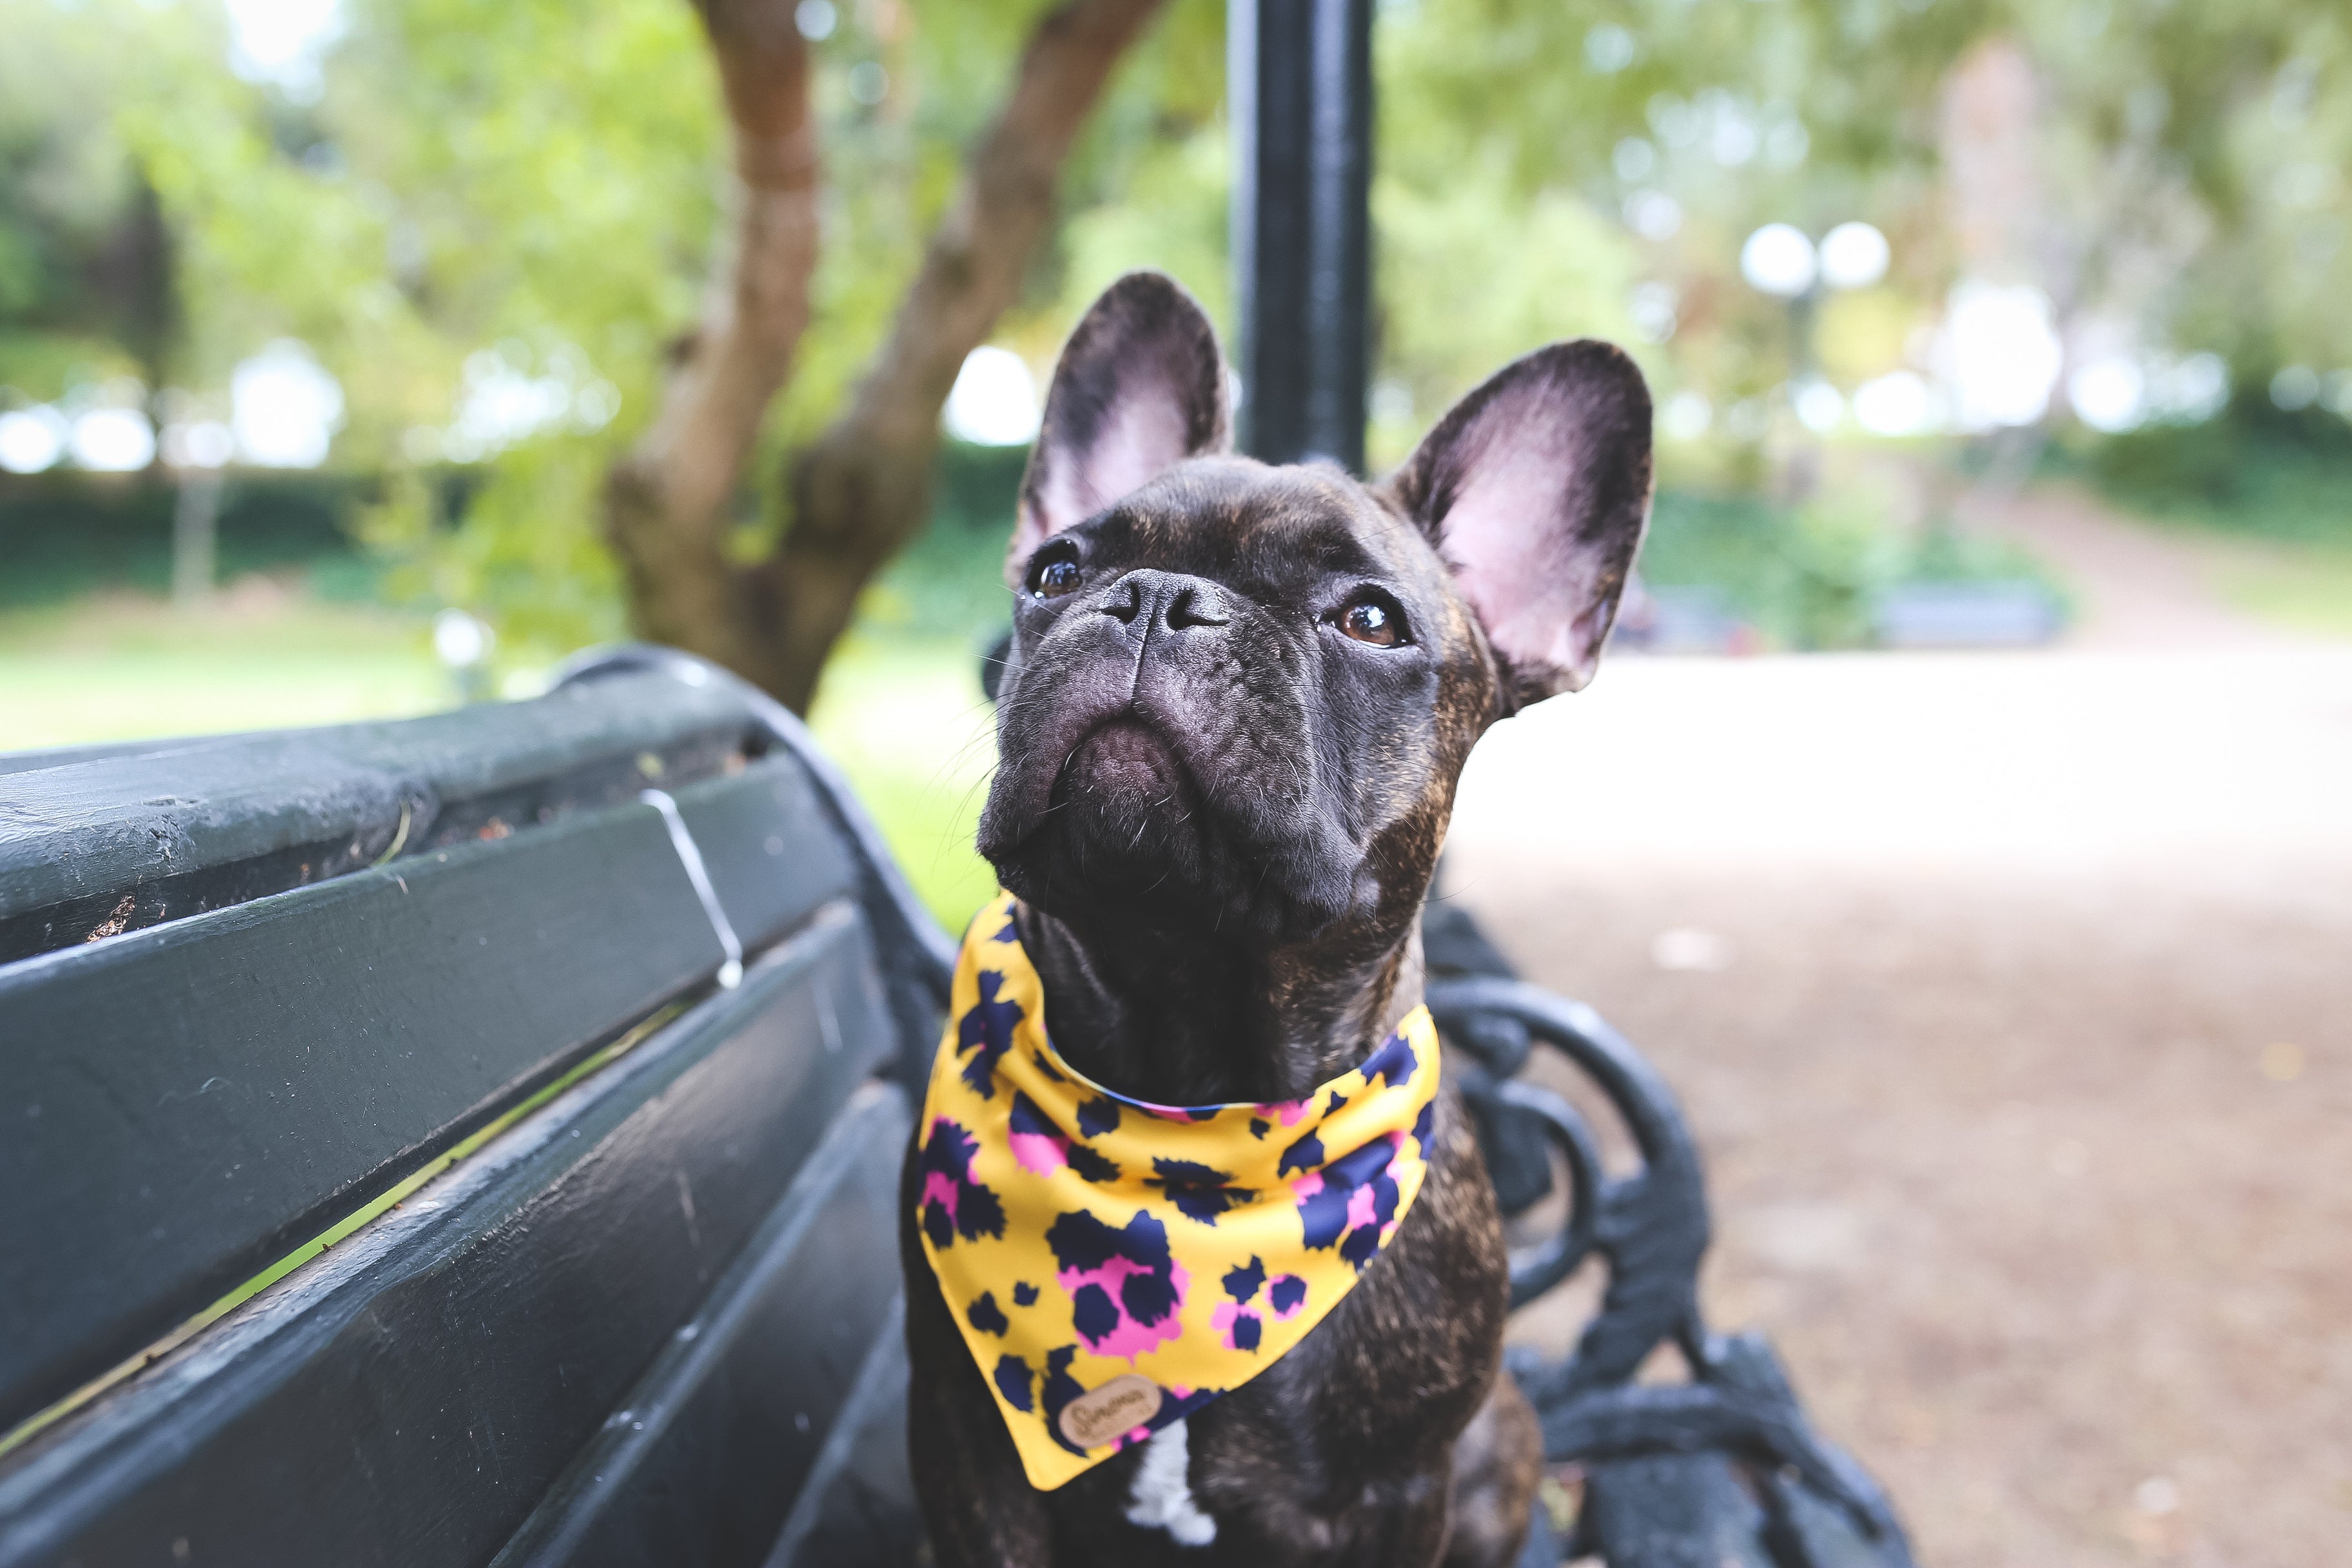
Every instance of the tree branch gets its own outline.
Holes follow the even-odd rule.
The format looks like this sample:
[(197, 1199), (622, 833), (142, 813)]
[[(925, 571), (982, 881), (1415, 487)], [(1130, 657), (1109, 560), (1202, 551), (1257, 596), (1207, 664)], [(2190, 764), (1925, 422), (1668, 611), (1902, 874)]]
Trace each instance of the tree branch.
[(785, 381), (795, 348), (809, 319), (809, 284), (818, 257), (818, 156), (809, 100), (809, 58), (789, 0), (702, 0), (698, 8), (712, 49), (730, 117), (736, 178), (732, 234), (716, 261), (701, 322), (675, 346), (660, 415), (607, 479), (605, 532), (625, 572), (634, 617), (640, 633), (744, 669), (756, 662), (739, 580), (725, 556), (730, 501), (770, 400)]
[(963, 178), (931, 239), (887, 340), (844, 414), (793, 463), (789, 478), (793, 521), (776, 552), (747, 576), (763, 645), (749, 675), (796, 710), (805, 709), (828, 651), (848, 623), (857, 595), (877, 569), (919, 530), (928, 514), (940, 410), (967, 354), (985, 342), (1003, 311), (1016, 300), (1026, 265), (1053, 217), (1056, 179), (1074, 139), (1098, 100), (1117, 64), (1164, 0), (1066, 0), (1045, 15), (1028, 40), (1009, 100), (968, 156)]

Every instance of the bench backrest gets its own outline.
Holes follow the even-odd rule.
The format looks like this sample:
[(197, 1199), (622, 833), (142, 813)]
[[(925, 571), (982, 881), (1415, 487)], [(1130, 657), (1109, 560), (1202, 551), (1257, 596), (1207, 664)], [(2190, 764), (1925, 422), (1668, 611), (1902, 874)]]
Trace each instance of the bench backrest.
[(832, 773), (787, 714), (708, 666), (652, 649), (586, 661), (551, 696), (405, 722), (0, 758), (0, 1565), (80, 1561), (375, 1563), (885, 1560), (903, 1551), (894, 1199), (908, 1076), (930, 1051), (948, 954)]

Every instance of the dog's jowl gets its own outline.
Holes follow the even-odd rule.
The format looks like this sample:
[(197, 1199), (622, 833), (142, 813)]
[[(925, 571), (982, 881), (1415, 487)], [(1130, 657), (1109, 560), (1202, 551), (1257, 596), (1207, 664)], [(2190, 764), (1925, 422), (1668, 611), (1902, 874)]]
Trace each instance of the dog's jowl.
[(1489, 1185), (1422, 1005), (1418, 921), (1467, 752), (1490, 723), (1591, 678), (1641, 536), (1650, 497), (1650, 403), (1637, 369), (1603, 343), (1555, 343), (1506, 367), (1445, 415), (1396, 476), (1371, 488), (1328, 466), (1270, 467), (1228, 455), (1227, 377), (1212, 329), (1194, 301), (1166, 278), (1137, 273), (1105, 293), (1066, 345), (1023, 490), (1007, 565), (1016, 622), (999, 697), (1000, 761), (979, 841), (1005, 889), (967, 935), (947, 1033), (907, 1163), (902, 1198), (914, 1477), (942, 1567), (1100, 1563), (1507, 1564), (1524, 1536), (1540, 1458), (1533, 1415), (1498, 1368), (1507, 1292), (1504, 1246)]

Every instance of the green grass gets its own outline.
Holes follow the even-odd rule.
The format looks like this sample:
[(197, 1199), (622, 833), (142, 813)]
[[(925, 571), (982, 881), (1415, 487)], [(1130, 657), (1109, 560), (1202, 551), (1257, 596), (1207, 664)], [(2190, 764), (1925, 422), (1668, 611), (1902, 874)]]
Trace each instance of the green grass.
[(2217, 561), (2210, 570), (2210, 580), (2225, 600), (2245, 613), (2284, 628), (2331, 637), (2352, 638), (2352, 547), (2280, 543), (2257, 546), (2250, 542)]
[(203, 612), (175, 611), (163, 599), (119, 592), (51, 606), (0, 614), (0, 751), (126, 739), (310, 725), (417, 714), (447, 706), (455, 698), (420, 621), (379, 609), (320, 604), (254, 579)]

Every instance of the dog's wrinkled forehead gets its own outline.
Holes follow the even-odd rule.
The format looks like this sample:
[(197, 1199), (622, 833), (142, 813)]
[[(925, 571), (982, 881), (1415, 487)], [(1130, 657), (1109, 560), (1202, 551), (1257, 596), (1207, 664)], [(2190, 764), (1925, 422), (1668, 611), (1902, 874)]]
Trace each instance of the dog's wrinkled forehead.
[(1444, 571), (1419, 530), (1370, 491), (1335, 468), (1270, 468), (1247, 459), (1219, 457), (1194, 459), (1178, 466), (1074, 530), (1097, 570), (1154, 569), (1209, 578), (1256, 600), (1274, 599), (1306, 583), (1341, 576), (1391, 580), (1412, 589), (1443, 591)]

